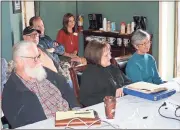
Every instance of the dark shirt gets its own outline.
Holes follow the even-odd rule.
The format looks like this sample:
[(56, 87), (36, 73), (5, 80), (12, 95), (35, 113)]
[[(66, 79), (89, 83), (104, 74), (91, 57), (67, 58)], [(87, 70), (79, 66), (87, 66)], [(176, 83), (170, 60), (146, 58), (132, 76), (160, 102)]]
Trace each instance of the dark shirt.
[(105, 96), (115, 96), (116, 90), (116, 89), (121, 88), (126, 85), (130, 84), (131, 82), (118, 67), (111, 65), (107, 67), (103, 67), (99, 65), (88, 64), (86, 69), (83, 73), (81, 77), (80, 92), (80, 101), (84, 106), (88, 106), (96, 104), (102, 102)]
[[(25, 86), (18, 76), (13, 72), (12, 73), (7, 82), (3, 91), (2, 96), (2, 108), (4, 115), (12, 127), (13, 128), (14, 128), (37, 122), (43, 120), (47, 119), (46, 118), (44, 111), (37, 96)], [(45, 68), (47, 73), (47, 78), (50, 82), (56, 86), (61, 93), (63, 98), (69, 103), (69, 108), (79, 107), (79, 105), (77, 102), (73, 89), (71, 89), (63, 76), (56, 73), (47, 68)]]

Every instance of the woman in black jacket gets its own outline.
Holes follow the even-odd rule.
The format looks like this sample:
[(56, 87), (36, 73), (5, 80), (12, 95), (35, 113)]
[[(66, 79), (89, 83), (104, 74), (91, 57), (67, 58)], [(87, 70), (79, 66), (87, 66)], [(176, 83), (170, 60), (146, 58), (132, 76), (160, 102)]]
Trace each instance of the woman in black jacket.
[(81, 78), (80, 93), (80, 101), (84, 106), (88, 106), (103, 102), (103, 98), (106, 96), (114, 96), (119, 97), (123, 96), (123, 92), (122, 87), (131, 83), (131, 82), (119, 68), (112, 65), (111, 65), (110, 61), (111, 57), (110, 47), (108, 43), (101, 43), (97, 41), (93, 40), (87, 46), (85, 50), (85, 57), (87, 60), (89, 64), (88, 64), (86, 69), (83, 73)]

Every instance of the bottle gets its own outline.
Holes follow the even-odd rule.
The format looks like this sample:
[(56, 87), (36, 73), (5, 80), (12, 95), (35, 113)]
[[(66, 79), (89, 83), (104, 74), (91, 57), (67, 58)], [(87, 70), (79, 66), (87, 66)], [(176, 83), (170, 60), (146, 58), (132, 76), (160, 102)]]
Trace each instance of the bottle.
[(121, 26), (120, 34), (125, 34), (126, 23), (125, 22), (121, 22), (120, 28)]
[(115, 24), (115, 22), (111, 22), (111, 30), (113, 33), (116, 29)]
[(107, 31), (107, 19), (105, 17), (103, 20), (103, 30), (106, 31)]
[(135, 23), (133, 21), (131, 24), (131, 33), (134, 32)]
[(110, 32), (111, 30), (111, 22), (109, 21), (107, 21), (107, 31)]
[(127, 24), (127, 32), (125, 33), (130, 34), (131, 34), (131, 24)]

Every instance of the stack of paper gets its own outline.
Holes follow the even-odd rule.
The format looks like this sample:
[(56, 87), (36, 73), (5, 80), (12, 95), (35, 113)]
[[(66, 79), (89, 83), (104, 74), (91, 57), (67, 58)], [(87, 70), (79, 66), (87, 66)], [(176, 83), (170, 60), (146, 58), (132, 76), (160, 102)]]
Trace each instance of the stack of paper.
[(89, 125), (97, 125), (101, 124), (101, 122), (97, 116), (96, 118), (94, 111), (92, 110), (87, 110), (89, 111), (83, 110), (77, 110), (79, 111), (74, 111), (60, 112), (56, 112), (55, 122), (55, 126), (67, 126), (65, 125), (71, 126), (73, 126), (86, 125), (84, 124)]
[(56, 120), (60, 120), (74, 118), (78, 118), (76, 117), (81, 118), (95, 118), (95, 116), (93, 110), (87, 110), (89, 111), (82, 110), (78, 110), (80, 111), (71, 111), (61, 112), (63, 111), (59, 112), (61, 111), (57, 112), (56, 113)]
[(152, 93), (161, 92), (159, 91), (167, 90), (167, 88), (165, 87), (160, 86), (155, 84), (144, 82), (136, 82), (138, 83), (134, 83), (127, 86), (128, 89), (130, 89), (145, 93)]

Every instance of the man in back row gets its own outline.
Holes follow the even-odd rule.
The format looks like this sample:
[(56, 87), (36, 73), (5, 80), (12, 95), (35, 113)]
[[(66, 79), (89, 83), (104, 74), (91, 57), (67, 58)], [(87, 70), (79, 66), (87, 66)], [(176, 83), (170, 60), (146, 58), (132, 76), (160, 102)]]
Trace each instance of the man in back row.
[(15, 64), (15, 68), (8, 80), (3, 91), (2, 98), (2, 109), (6, 118), (10, 124), (12, 128), (14, 128), (29, 124), (49, 118), (54, 117), (57, 110), (58, 111), (66, 111), (71, 108), (78, 107), (73, 90), (69, 86), (63, 76), (56, 73), (47, 68), (44, 68), (39, 60), (40, 56), (39, 52), (37, 48), (37, 45), (31, 42), (22, 41), (14, 45), (13, 50), (13, 60)]
[(40, 53), (41, 53), (40, 59), (42, 63), (43, 66), (48, 68), (57, 73), (61, 74), (65, 77), (67, 81), (70, 85), (71, 88), (73, 88), (72, 83), (71, 76), (70, 78), (69, 70), (65, 70), (67, 69), (61, 67), (60, 63), (58, 63), (56, 62), (51, 54), (39, 44), (39, 39), (40, 31), (35, 29), (31, 26), (26, 27), (23, 31), (23, 39), (26, 41), (30, 41), (36, 44)]

